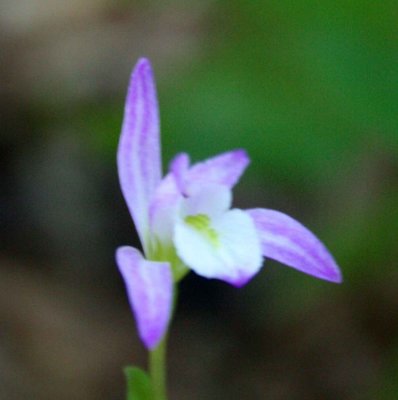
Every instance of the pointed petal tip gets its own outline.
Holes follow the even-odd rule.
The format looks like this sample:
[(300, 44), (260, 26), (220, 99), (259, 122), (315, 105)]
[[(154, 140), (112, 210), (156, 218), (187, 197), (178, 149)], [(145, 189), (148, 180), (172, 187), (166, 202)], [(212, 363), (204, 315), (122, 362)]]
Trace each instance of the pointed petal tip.
[(236, 156), (242, 158), (242, 159), (246, 159), (247, 163), (251, 162), (250, 161), (250, 159), (248, 153), (245, 149), (241, 148), (239, 148), (234, 151)]
[(152, 68), (151, 63), (149, 59), (145, 57), (140, 57), (137, 62), (134, 68), (134, 70), (137, 70), (143, 68)]
[(320, 279), (323, 279), (333, 283), (339, 284), (343, 283), (343, 277), (341, 272), (339, 268), (338, 268), (336, 264), (324, 277), (320, 277)]
[(154, 79), (152, 65), (149, 59), (142, 57), (143, 58), (139, 58), (134, 67), (131, 75), (130, 84), (130, 88), (135, 84), (139, 82), (147, 82), (151, 84), (152, 85), (154, 85)]
[(241, 148), (236, 148), (238, 149), (232, 150), (229, 154), (231, 155), (231, 159), (232, 163), (240, 164), (242, 169), (245, 169), (250, 163), (250, 158), (247, 151), (245, 149)]
[(313, 264), (312, 268), (302, 270), (300, 271), (315, 278), (326, 281), (331, 283), (340, 284), (343, 282), (343, 278), (342, 273), (334, 258), (326, 248), (322, 244), (323, 250), (323, 260), (313, 260), (314, 264)]
[(266, 209), (253, 209), (248, 211), (255, 223), (261, 240), (263, 255), (312, 276), (329, 282), (340, 283), (343, 281), (342, 274), (333, 257), (321, 241), (310, 231), (300, 223), (289, 216), (278, 211)]
[(174, 173), (181, 171), (181, 170), (185, 172), (189, 167), (190, 161), (189, 155), (187, 153), (181, 152), (183, 153), (178, 153), (171, 161), (169, 166), (169, 170)]
[[(341, 273), (339, 269), (328, 270), (318, 271), (317, 272), (301, 270), (301, 269), (297, 271), (299, 271), (303, 273), (312, 278), (314, 278), (330, 283), (338, 284), (342, 284), (343, 282), (343, 278)], [(285, 264), (288, 266), (293, 266), (291, 265)]]

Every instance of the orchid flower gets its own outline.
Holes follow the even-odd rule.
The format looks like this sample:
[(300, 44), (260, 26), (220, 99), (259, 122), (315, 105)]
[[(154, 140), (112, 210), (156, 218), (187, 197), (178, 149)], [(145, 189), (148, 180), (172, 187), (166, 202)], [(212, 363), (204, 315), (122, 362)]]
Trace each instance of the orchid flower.
[(140, 59), (134, 69), (128, 90), (121, 136), (117, 156), (120, 185), (143, 247), (143, 253), (133, 247), (125, 246), (117, 248), (116, 260), (126, 285), (128, 297), (137, 322), (140, 337), (148, 349), (154, 350), (167, 331), (172, 312), (174, 285), (190, 270), (203, 277), (219, 279), (238, 287), (247, 283), (263, 266), (263, 257), (273, 259), (314, 277), (337, 283), (342, 281), (341, 273), (333, 258), (318, 238), (300, 223), (282, 212), (260, 208), (245, 210), (232, 208), (232, 189), (250, 162), (245, 150), (233, 150), (192, 165), (187, 154), (183, 153), (176, 156), (170, 164), (169, 172), (162, 178), (161, 163), (159, 112), (155, 85), (151, 65), (147, 59)]

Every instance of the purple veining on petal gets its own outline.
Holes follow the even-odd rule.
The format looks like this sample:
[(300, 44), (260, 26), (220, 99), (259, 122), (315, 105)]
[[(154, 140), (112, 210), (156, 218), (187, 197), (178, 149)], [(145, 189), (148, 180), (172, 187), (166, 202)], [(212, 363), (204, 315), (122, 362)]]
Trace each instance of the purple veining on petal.
[(173, 290), (173, 281), (171, 269), (169, 263), (148, 261), (144, 259), (139, 251), (129, 246), (118, 247), (116, 254), (116, 260), (125, 283), (130, 304), (136, 319), (140, 338), (148, 349), (154, 349), (167, 331), (168, 326), (171, 315)]
[(241, 149), (237, 149), (229, 152), (227, 152), (193, 165), (186, 174), (186, 190), (189, 192), (194, 192), (201, 189), (199, 188), (204, 184), (210, 184), (212, 183), (221, 184), (231, 188), (236, 184), (248, 165), (250, 160), (245, 150)]
[[(140, 65), (142, 74), (142, 96), (146, 104), (143, 110), (143, 121), (142, 132), (140, 138), (140, 143), (139, 148), (142, 149), (141, 165), (143, 176), (152, 181), (147, 183), (151, 189), (150, 196), (153, 192), (161, 178), (161, 167), (160, 162), (161, 158), (160, 153), (160, 138), (159, 131), (160, 126), (156, 90), (154, 83), (152, 69), (148, 60), (142, 60)], [(159, 157), (152, 158), (154, 154), (159, 154)], [(158, 165), (154, 170), (154, 166), (158, 161)], [(154, 177), (154, 172), (157, 176)]]
[(338, 283), (342, 282), (342, 276), (340, 270), (332, 256), (323, 244), (316, 236), (300, 223), (287, 215), (277, 211), (266, 209), (253, 209), (247, 211), (254, 221), (261, 240), (263, 255), (276, 260), (289, 266), (316, 277), (322, 279)]
[(140, 59), (137, 64), (132, 74), (127, 96), (121, 137), (119, 144), (117, 157), (119, 177), (122, 191), (142, 242), (145, 243), (148, 227), (148, 209), (149, 201), (161, 177), (161, 158), (160, 154), (159, 121), (156, 91), (151, 68), (149, 61), (145, 59)]

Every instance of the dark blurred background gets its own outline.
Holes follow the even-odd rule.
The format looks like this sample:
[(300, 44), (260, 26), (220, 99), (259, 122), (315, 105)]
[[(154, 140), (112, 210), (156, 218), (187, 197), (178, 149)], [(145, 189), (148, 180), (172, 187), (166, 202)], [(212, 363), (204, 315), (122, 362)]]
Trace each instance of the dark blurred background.
[(240, 291), (220, 282), (203, 280), (192, 274), (182, 283), (179, 308), (172, 327), (169, 351), (170, 399), (268, 399), (273, 400), (398, 399), (398, 244), (398, 3), (394, 0), (251, 1), (237, 0), (174, 1), (44, 0), (0, 0), (0, 106), (1, 110), (0, 207), (0, 399), (115, 400), (124, 399), (123, 365), (132, 364), (146, 365), (146, 354), (137, 337), (122, 282), (114, 262), (114, 249), (121, 244), (138, 244), (136, 234), (118, 186), (115, 157), (129, 73), (140, 55), (152, 59), (157, 79), (161, 109), (164, 167), (176, 152), (187, 150), (195, 161), (239, 146), (247, 149), (253, 162), (235, 191), (235, 205), (242, 208), (258, 206), (277, 209), (293, 215), (319, 235), (333, 253), (344, 272), (344, 285), (335, 285), (319, 281), (268, 260), (260, 274)]

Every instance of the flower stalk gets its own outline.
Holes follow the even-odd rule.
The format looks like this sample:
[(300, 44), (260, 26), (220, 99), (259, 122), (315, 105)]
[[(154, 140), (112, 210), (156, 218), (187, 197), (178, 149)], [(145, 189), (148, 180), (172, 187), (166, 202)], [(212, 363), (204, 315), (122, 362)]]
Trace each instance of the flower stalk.
[(166, 352), (167, 336), (166, 334), (159, 343), (156, 348), (149, 352), (149, 370), (152, 386), (154, 400), (167, 400), (167, 390), (166, 383), (167, 379), (166, 370)]

